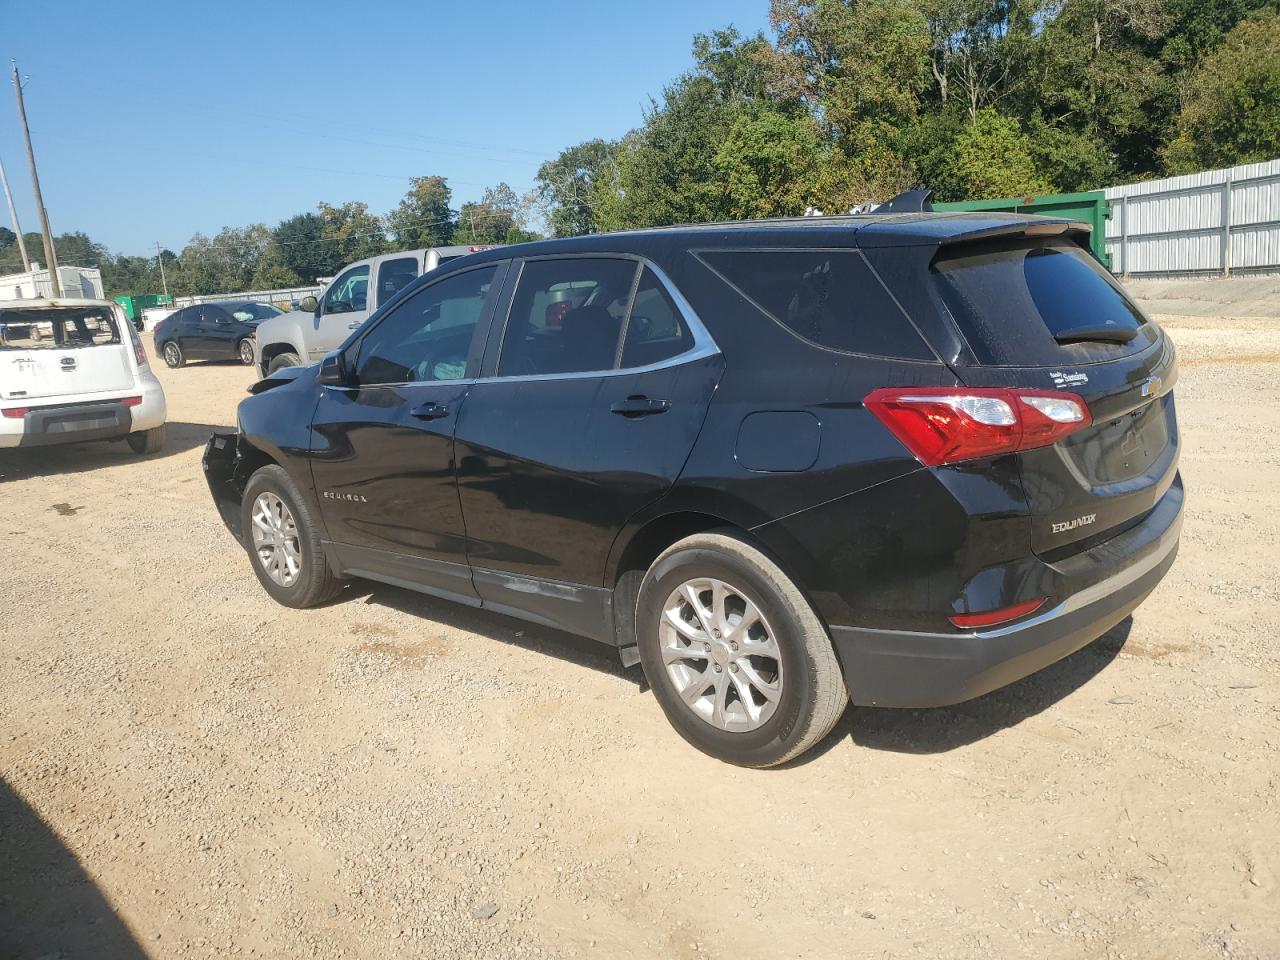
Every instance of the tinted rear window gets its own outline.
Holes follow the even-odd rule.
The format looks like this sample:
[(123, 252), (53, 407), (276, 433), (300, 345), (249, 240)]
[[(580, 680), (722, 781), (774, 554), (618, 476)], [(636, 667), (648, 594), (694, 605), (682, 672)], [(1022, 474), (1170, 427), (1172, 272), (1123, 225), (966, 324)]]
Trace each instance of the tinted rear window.
[(933, 360), (933, 355), (861, 255), (857, 251), (791, 250), (783, 251), (736, 251), (702, 252), (697, 255), (724, 280), (768, 316), (802, 338), (818, 346), (843, 352), (907, 359)]
[[(1142, 350), (1154, 340), (1154, 329), (1090, 254), (1074, 244), (1059, 241), (1029, 244), (1021, 241), (962, 248), (936, 260), (931, 269), (934, 286), (980, 363), (995, 365), (1049, 365), (1093, 362), (1121, 357)], [(1134, 339), (1124, 344), (1095, 341), (1060, 345), (1054, 337), (1089, 326), (1139, 331)]]

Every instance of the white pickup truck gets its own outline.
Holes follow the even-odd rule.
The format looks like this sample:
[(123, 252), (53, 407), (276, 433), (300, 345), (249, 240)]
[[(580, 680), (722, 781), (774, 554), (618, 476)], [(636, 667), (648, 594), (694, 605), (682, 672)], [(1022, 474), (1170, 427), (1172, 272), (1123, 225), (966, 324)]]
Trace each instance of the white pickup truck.
[(308, 297), (299, 304), (299, 309), (267, 320), (257, 327), (255, 340), (255, 361), (260, 374), (264, 377), (282, 367), (315, 363), (334, 350), (379, 307), (419, 276), (446, 262), (491, 247), (459, 245), (415, 250), (386, 254), (353, 263), (344, 268), (326, 288), (320, 298)]

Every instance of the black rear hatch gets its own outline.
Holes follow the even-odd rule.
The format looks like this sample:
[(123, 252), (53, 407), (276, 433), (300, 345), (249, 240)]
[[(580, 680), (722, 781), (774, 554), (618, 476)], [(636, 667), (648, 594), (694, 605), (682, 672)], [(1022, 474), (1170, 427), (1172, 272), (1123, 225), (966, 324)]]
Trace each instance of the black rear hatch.
[(1177, 368), (1172, 344), (1160, 328), (1150, 321), (1092, 256), (1068, 235), (1037, 239), (1020, 236), (943, 246), (930, 267), (931, 285), (939, 305), (952, 317), (970, 349), (954, 367), (964, 384), (979, 387), (1017, 387), (1069, 391), (1085, 399), (1094, 422), (1054, 445), (1019, 453), (1025, 491), (1034, 517), (1032, 550), (1050, 562), (1118, 534), (1141, 521), (1163, 495), (1176, 476), (1178, 440), (1172, 393)]

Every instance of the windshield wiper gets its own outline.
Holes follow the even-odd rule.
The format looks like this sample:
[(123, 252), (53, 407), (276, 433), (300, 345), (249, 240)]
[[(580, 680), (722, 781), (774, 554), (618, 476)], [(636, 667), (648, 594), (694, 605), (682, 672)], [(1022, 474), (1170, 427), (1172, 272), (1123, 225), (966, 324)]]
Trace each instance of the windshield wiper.
[(1066, 344), (1082, 342), (1107, 342), (1121, 344), (1129, 343), (1137, 336), (1138, 328), (1133, 328), (1105, 325), (1081, 326), (1058, 332), (1053, 336), (1059, 344)]

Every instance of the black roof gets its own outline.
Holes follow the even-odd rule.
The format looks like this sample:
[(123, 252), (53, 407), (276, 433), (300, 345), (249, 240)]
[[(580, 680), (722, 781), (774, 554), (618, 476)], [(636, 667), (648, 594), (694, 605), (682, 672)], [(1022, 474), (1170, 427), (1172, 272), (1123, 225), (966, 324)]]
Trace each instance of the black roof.
[(932, 212), (899, 214), (802, 217), (656, 227), (533, 242), (501, 247), (467, 256), (466, 264), (513, 257), (596, 252), (649, 252), (655, 249), (764, 246), (926, 246), (999, 235), (1089, 233), (1089, 224), (1062, 218), (998, 212)]

